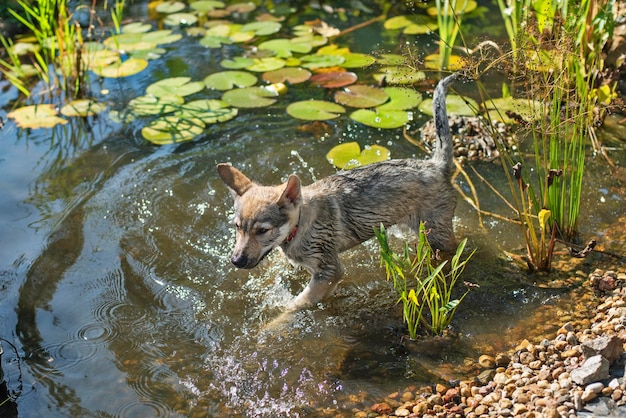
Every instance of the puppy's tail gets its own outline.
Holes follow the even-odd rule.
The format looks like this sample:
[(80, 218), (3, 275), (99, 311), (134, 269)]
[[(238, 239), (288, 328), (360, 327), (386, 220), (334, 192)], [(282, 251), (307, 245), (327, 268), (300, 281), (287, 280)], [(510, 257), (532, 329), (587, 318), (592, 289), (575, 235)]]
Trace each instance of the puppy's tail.
[(436, 141), (435, 148), (432, 159), (436, 161), (444, 164), (448, 173), (452, 173), (455, 169), (454, 162), (453, 145), (446, 108), (446, 94), (449, 86), (461, 77), (460, 73), (458, 72), (450, 75), (441, 80), (436, 87), (433, 94), (433, 114), (436, 131)]

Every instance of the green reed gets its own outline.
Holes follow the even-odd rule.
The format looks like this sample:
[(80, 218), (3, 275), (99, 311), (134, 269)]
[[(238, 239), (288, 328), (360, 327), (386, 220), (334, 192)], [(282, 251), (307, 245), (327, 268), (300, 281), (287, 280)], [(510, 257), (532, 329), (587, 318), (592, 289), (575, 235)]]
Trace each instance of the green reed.
[(459, 298), (453, 299), (453, 292), (458, 281), (474, 251), (462, 261), (461, 257), (468, 239), (461, 241), (454, 256), (450, 259), (450, 267), (448, 273), (444, 272), (444, 267), (448, 264), (447, 260), (436, 265), (436, 253), (429, 244), (424, 223), (420, 223), (419, 236), (419, 241), (415, 249), (415, 256), (412, 257), (408, 243), (405, 243), (403, 253), (399, 255), (393, 252), (388, 243), (386, 230), (382, 225), (375, 233), (380, 246), (381, 264), (385, 266), (387, 280), (391, 280), (399, 296), (398, 302), (403, 304), (403, 318), (407, 325), (410, 339), (416, 339), (420, 326), (425, 328), (427, 332), (436, 335), (441, 335), (449, 326), (459, 305), (468, 293), (469, 289), (464, 292)]
[[(439, 69), (445, 69), (448, 67), (450, 58), (454, 44), (459, 33), (462, 20), (463, 12), (457, 14), (456, 10), (465, 10), (468, 0), (436, 0), (437, 16), (439, 36)], [(459, 9), (457, 5), (463, 5)]]

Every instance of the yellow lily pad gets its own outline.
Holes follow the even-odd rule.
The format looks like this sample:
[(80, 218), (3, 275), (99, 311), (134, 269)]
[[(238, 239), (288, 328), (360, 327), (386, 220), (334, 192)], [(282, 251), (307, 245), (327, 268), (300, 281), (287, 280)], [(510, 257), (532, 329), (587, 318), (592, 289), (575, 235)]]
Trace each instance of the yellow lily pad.
[(138, 73), (144, 70), (148, 65), (148, 60), (137, 58), (129, 58), (128, 60), (121, 62), (115, 62), (107, 66), (99, 67), (92, 67), (92, 71), (98, 75), (107, 78), (118, 78), (130, 76)]
[(68, 121), (58, 116), (54, 105), (50, 104), (42, 104), (38, 105), (32, 105), (19, 108), (7, 114), (7, 117), (15, 120), (16, 124), (21, 128), (31, 128), (35, 129), (40, 128), (51, 128), (59, 124), (66, 124)]

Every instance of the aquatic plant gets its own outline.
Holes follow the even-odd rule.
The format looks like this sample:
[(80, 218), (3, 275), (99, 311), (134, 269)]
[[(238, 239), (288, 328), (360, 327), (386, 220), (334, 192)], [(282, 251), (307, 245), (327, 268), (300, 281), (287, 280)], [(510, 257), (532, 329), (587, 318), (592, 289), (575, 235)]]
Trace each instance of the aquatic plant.
[(476, 8), (477, 4), (472, 0), (435, 0), (439, 35), (439, 43), (438, 66), (439, 70), (450, 69), (454, 69), (458, 67), (450, 68), (450, 58), (452, 54), (452, 49), (460, 32), (461, 25), (464, 14)]
[(385, 268), (387, 280), (391, 280), (399, 296), (398, 302), (403, 304), (403, 318), (407, 325), (409, 336), (412, 340), (417, 337), (420, 326), (425, 328), (428, 333), (436, 335), (442, 334), (449, 326), (459, 305), (469, 292), (469, 287), (459, 298), (453, 298), (456, 289), (456, 285), (465, 268), (466, 264), (476, 251), (474, 250), (463, 261), (461, 258), (467, 242), (466, 238), (460, 242), (454, 255), (450, 260), (448, 273), (443, 271), (449, 260), (436, 264), (438, 252), (434, 251), (428, 241), (426, 226), (421, 221), (419, 231), (419, 240), (413, 257), (408, 243), (405, 243), (403, 253), (399, 255), (391, 249), (388, 242), (386, 230), (382, 224), (380, 228), (374, 231), (380, 247), (381, 263)]

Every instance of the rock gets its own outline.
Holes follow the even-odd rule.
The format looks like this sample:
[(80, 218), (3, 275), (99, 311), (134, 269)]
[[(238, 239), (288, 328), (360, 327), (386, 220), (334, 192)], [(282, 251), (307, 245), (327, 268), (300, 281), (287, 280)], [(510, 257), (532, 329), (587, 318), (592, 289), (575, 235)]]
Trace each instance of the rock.
[(496, 372), (492, 369), (488, 370), (486, 370), (479, 374), (476, 378), (476, 379), (479, 383), (484, 385), (486, 384), (492, 379)]
[(609, 377), (609, 361), (600, 355), (596, 355), (589, 358), (578, 368), (571, 371), (571, 377), (574, 382), (580, 385), (587, 385), (590, 383), (606, 379)]
[(496, 355), (495, 360), (496, 365), (500, 367), (505, 367), (509, 364), (511, 360), (510, 356), (504, 353), (500, 353)]
[(409, 415), (410, 415), (411, 412), (407, 409), (402, 407), (400, 408), (399, 408), (395, 411), (395, 415), (401, 417), (399, 416), (405, 417)]
[(608, 336), (600, 336), (594, 339), (583, 342), (581, 346), (585, 358), (589, 358), (597, 355), (601, 355), (608, 360), (610, 364), (617, 360), (621, 356), (624, 351), (622, 341), (615, 335)]
[(387, 415), (391, 413), (392, 412), (392, 408), (387, 403), (383, 402), (384, 403), (378, 403), (373, 405), (371, 408), (372, 411), (380, 415)]
[(481, 355), (479, 358), (478, 363), (479, 361), (480, 366), (486, 369), (491, 369), (495, 367), (496, 365), (496, 361), (494, 357), (493, 356), (485, 355)]

